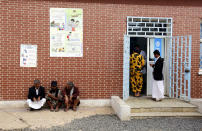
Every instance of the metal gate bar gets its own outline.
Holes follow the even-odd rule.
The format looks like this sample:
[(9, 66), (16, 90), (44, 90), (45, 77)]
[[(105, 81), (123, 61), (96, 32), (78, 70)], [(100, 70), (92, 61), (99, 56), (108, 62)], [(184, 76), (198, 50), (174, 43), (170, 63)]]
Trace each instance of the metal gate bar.
[(189, 83), (188, 84), (188, 100), (192, 99), (191, 98), (191, 51), (192, 47), (191, 49), (192, 38), (193, 37), (189, 36), (189, 64), (188, 69), (189, 67), (190, 71), (188, 79)]
[[(185, 62), (184, 67), (184, 71), (187, 63), (187, 37), (185, 37), (185, 59), (184, 57), (185, 61), (184, 64)], [(184, 79), (184, 91), (181, 97), (185, 97), (186, 95), (186, 90), (187, 84), (186, 83), (186, 79)]]
[[(179, 68), (178, 70), (179, 63), (178, 59), (179, 61), (178, 57), (179, 59), (179, 37), (177, 37), (177, 48), (176, 46), (177, 50), (177, 54), (176, 65), (176, 76), (177, 80), (176, 81), (176, 85), (178, 85), (178, 77), (179, 79), (178, 75), (179, 73), (178, 72)], [(176, 86), (176, 98), (178, 98), (178, 86)]]
[(180, 71), (181, 69), (180, 75), (181, 73), (180, 79), (181, 77), (180, 82), (180, 96), (182, 96), (182, 79), (184, 74), (183, 73), (182, 71), (183, 67), (182, 69), (183, 65), (182, 67), (183, 63), (183, 54), (182, 56), (183, 49), (183, 37), (181, 37), (181, 46), (180, 44), (181, 48), (181, 66)]

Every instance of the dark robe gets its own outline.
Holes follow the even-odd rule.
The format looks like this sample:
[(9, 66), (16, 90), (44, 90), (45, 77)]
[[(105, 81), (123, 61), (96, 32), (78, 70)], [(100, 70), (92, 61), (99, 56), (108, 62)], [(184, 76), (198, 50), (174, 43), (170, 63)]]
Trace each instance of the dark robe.
[[(79, 106), (80, 102), (81, 101), (77, 98), (79, 95), (79, 91), (77, 87), (74, 87), (74, 90), (72, 96), (72, 102), (69, 101), (70, 106), (71, 108), (74, 104), (75, 106), (75, 102), (77, 106)], [(65, 97), (66, 94), (69, 99), (70, 97), (70, 95), (71, 89), (65, 87), (63, 93)]]
[[(79, 97), (79, 91), (77, 87), (74, 87), (74, 90), (72, 96), (73, 98), (77, 98), (78, 95)], [(70, 96), (71, 89), (65, 87), (65, 90), (64, 88), (63, 94), (68, 96), (69, 98)]]
[(153, 76), (154, 80), (160, 81), (158, 80), (163, 80), (163, 61), (164, 61), (160, 56), (157, 61), (156, 60), (155, 65), (153, 65), (154, 70), (153, 71)]
[(40, 86), (38, 91), (38, 95), (37, 96), (35, 86), (33, 86), (30, 88), (29, 89), (28, 99), (31, 99), (33, 102), (33, 98), (36, 98), (37, 99), (40, 95), (40, 99), (45, 98), (45, 91), (44, 87)]

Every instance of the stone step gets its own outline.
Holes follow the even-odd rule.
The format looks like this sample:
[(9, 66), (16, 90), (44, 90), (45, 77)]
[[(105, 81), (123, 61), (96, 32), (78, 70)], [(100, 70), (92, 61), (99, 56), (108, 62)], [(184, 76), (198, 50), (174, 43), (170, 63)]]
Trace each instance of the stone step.
[(143, 118), (158, 117), (202, 117), (202, 114), (197, 112), (146, 112), (144, 113), (131, 113), (131, 119), (136, 118)]
[(131, 113), (138, 113), (153, 112), (197, 112), (197, 109), (199, 108), (195, 107), (140, 107), (138, 108), (131, 108)]

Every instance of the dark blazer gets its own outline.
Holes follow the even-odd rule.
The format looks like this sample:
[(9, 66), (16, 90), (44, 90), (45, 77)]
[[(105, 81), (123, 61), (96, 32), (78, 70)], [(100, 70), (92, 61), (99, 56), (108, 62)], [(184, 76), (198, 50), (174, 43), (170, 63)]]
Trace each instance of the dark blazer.
[[(78, 95), (79, 97), (79, 91), (77, 87), (74, 87), (74, 90), (72, 95), (75, 99)], [(65, 87), (63, 92), (65, 96), (66, 94), (69, 98), (70, 95), (70, 91), (72, 91), (70, 89)]]
[(40, 86), (39, 88), (39, 92), (37, 96), (35, 86), (33, 86), (30, 88), (29, 89), (28, 99), (31, 99), (33, 102), (33, 98), (38, 98), (40, 95), (40, 99), (45, 98), (45, 91), (44, 87)]
[(160, 56), (159, 58), (155, 63), (155, 65), (153, 65), (154, 70), (153, 71), (153, 76), (154, 80), (158, 80), (156, 81), (161, 80), (163, 80), (163, 60)]

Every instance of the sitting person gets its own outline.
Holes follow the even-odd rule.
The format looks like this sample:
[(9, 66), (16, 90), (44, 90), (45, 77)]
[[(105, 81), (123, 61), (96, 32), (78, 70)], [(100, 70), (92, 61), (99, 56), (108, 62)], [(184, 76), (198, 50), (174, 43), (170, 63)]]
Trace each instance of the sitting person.
[(40, 81), (38, 80), (34, 80), (34, 85), (30, 88), (29, 89), (28, 98), (27, 103), (30, 108), (30, 110), (39, 109), (41, 109), (45, 103), (46, 102), (45, 95), (45, 90), (43, 86), (42, 88)]
[(55, 112), (58, 112), (59, 110), (59, 108), (62, 104), (62, 97), (60, 89), (58, 89), (57, 85), (57, 81), (52, 81), (51, 84), (51, 89), (48, 93), (46, 98), (48, 106), (50, 107), (50, 111), (54, 111), (54, 107), (55, 108)]
[(65, 112), (68, 111), (69, 108), (72, 108), (75, 112), (77, 109), (77, 107), (80, 103), (79, 95), (79, 91), (77, 87), (75, 87), (73, 82), (68, 82), (65, 88), (64, 87), (64, 92), (65, 108)]

